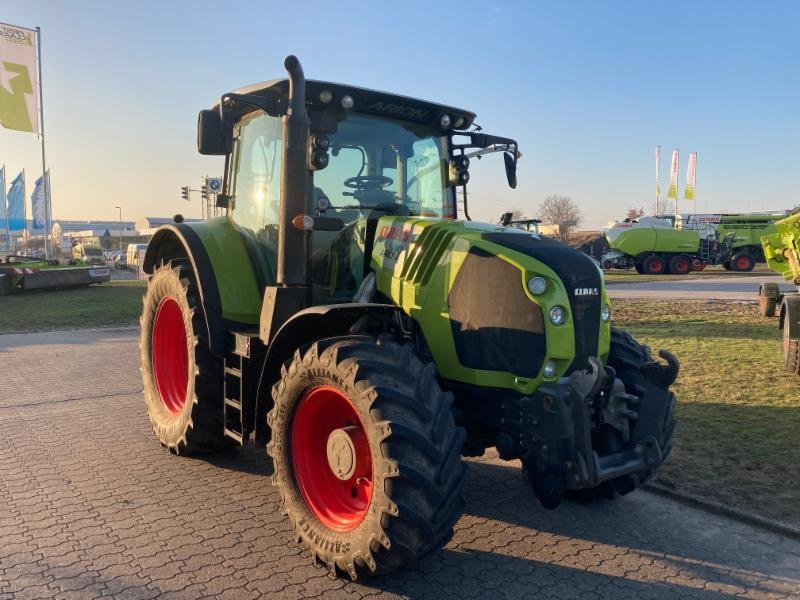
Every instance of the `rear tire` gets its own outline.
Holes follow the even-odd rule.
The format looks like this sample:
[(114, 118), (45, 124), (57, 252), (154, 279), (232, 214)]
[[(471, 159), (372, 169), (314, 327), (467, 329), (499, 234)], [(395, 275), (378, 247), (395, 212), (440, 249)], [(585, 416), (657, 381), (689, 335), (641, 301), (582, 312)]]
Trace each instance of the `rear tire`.
[(730, 261), (724, 261), (722, 264), (723, 268), (728, 271), (732, 271), (732, 267)]
[[(266, 448), (274, 463), (273, 483), (280, 489), (285, 513), (294, 527), (298, 541), (303, 541), (314, 559), (335, 574), (342, 572), (353, 578), (395, 571), (444, 546), (451, 539), (455, 522), (460, 518), (464, 504), (461, 494), (467, 471), (459, 456), (466, 437), (463, 430), (455, 425), (452, 412), (452, 394), (440, 390), (433, 363), (423, 365), (409, 344), (401, 346), (384, 337), (350, 336), (318, 341), (303, 352), (297, 351), (273, 388), (274, 406), (267, 418), (273, 437)], [(338, 443), (349, 435), (350, 445)]]
[(774, 317), (776, 312), (779, 290), (778, 285), (774, 283), (763, 283), (759, 289), (759, 314), (763, 317)]
[(142, 375), (145, 401), (153, 429), (161, 444), (176, 454), (211, 451), (231, 446), (234, 442), (223, 436), (223, 412), (222, 361), (211, 354), (203, 337), (205, 324), (200, 307), (200, 300), (193, 274), (189, 265), (176, 261), (159, 267), (150, 279), (144, 301), (140, 332), (140, 368)]
[(661, 256), (653, 254), (643, 260), (642, 267), (645, 274), (656, 275), (665, 274), (666, 265), (664, 260)]
[(675, 255), (669, 261), (669, 272), (675, 274), (683, 275), (688, 274), (691, 270), (692, 265), (691, 260), (687, 255)]
[(634, 266), (635, 269), (637, 273), (642, 274), (644, 274), (644, 270), (642, 264), (638, 262), (636, 262)]

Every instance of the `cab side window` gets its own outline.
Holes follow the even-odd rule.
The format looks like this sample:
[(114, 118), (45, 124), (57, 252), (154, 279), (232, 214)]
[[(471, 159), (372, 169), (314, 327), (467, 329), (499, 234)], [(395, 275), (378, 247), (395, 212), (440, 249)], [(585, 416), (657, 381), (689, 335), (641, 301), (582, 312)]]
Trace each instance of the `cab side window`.
[(279, 119), (262, 113), (257, 113), (252, 116), (245, 117), (237, 126), (237, 132), (234, 171), (234, 194), (232, 216), (236, 223), (256, 233), (269, 226), (276, 227), (279, 219), (280, 176), (282, 144), (280, 123)]

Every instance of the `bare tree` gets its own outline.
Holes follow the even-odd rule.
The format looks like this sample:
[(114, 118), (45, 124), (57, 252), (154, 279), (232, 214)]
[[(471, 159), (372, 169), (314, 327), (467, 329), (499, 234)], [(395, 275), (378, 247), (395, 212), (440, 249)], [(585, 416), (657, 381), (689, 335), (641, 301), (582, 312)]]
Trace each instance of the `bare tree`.
[(636, 208), (638, 207), (632, 206), (627, 211), (626, 218), (632, 221), (644, 216), (645, 212), (643, 207)]
[(655, 200), (650, 206), (650, 210), (653, 215), (661, 214), (666, 215), (674, 214), (675, 210), (675, 200), (663, 198), (658, 201), (657, 207)]
[(517, 207), (512, 207), (509, 212), (511, 212), (512, 218), (512, 220), (520, 220), (524, 218), (524, 213), (522, 210)]
[(539, 207), (538, 215), (545, 224), (557, 225), (558, 238), (565, 243), (569, 243), (571, 234), (578, 226), (582, 222), (583, 217), (578, 207), (569, 196), (554, 194), (547, 197)]

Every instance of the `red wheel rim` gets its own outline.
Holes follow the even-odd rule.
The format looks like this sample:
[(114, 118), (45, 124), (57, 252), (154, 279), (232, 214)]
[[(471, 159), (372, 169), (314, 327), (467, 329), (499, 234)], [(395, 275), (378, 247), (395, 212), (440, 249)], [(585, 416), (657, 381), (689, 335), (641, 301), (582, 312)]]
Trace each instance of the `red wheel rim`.
[(736, 260), (736, 265), (739, 270), (745, 270), (750, 267), (750, 262), (749, 258), (745, 257), (741, 257)]
[(151, 338), (152, 354), (152, 366), (157, 390), (166, 411), (173, 415), (179, 414), (185, 406), (188, 383), (188, 360), (187, 337), (181, 307), (173, 297), (165, 297), (160, 303), (156, 312)]
[(681, 274), (688, 272), (690, 268), (690, 264), (688, 259), (683, 258), (679, 258), (676, 262), (676, 270)]
[(657, 274), (663, 272), (664, 264), (662, 260), (657, 258), (650, 261), (650, 269), (651, 273)]
[(352, 403), (342, 392), (330, 386), (318, 386), (307, 391), (300, 400), (292, 423), (291, 444), (292, 460), (297, 484), (307, 506), (323, 525), (333, 530), (343, 532), (352, 530), (362, 522), (368, 511), (371, 502), (373, 483), (373, 468), (369, 442), (361, 420)]

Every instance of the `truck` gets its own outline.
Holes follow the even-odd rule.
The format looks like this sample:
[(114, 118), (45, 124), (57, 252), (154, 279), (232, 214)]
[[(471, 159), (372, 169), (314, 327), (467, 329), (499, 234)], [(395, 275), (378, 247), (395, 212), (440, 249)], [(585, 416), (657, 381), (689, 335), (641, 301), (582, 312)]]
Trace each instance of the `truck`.
[(335, 575), (354, 579), (398, 570), (445, 546), (462, 512), (467, 463), (462, 459), (495, 447), (502, 460), (520, 460), (534, 495), (543, 506), (554, 510), (565, 497), (610, 498), (633, 491), (652, 477), (671, 452), (675, 428), (673, 384), (680, 368), (676, 357), (663, 349), (657, 356), (626, 332), (613, 326), (602, 270), (589, 257), (561, 243), (522, 230), (470, 220), (467, 198), (471, 154), (502, 154), (507, 182), (514, 189), (519, 149), (515, 140), (478, 131), (472, 111), (351, 85), (306, 79), (298, 58), (285, 59), (287, 76), (226, 93), (198, 118), (198, 152), (225, 158), (219, 204), (227, 214), (201, 222), (167, 224), (154, 233), (142, 265), (149, 278), (141, 316), (140, 358), (145, 404), (157, 440), (174, 455), (208, 453), (249, 442), (267, 449), (285, 517), (314, 560)]
[[(759, 311), (762, 316), (772, 317), (779, 313), (778, 326), (782, 332), (784, 368), (791, 373), (800, 374), (800, 295), (795, 292), (783, 293), (776, 283), (769, 282), (759, 285)], [(762, 238), (763, 253), (766, 258), (768, 267), (796, 286), (800, 285), (800, 251), (797, 246), (800, 242), (800, 211), (795, 211), (789, 216), (775, 223), (775, 232)]]
[(639, 273), (654, 274), (674, 273), (681, 274), (703, 270), (707, 264), (720, 264), (727, 270), (746, 272), (752, 271), (756, 263), (764, 260), (760, 241), (762, 236), (775, 232), (775, 222), (784, 217), (786, 213), (772, 214), (735, 214), (644, 217), (637, 220), (628, 220), (610, 224), (603, 229), (610, 249), (602, 257), (602, 264), (607, 268), (635, 268)]
[(89, 244), (78, 242), (73, 245), (71, 251), (71, 259), (73, 264), (78, 263), (89, 265), (105, 265), (106, 263), (102, 248), (98, 245)]

